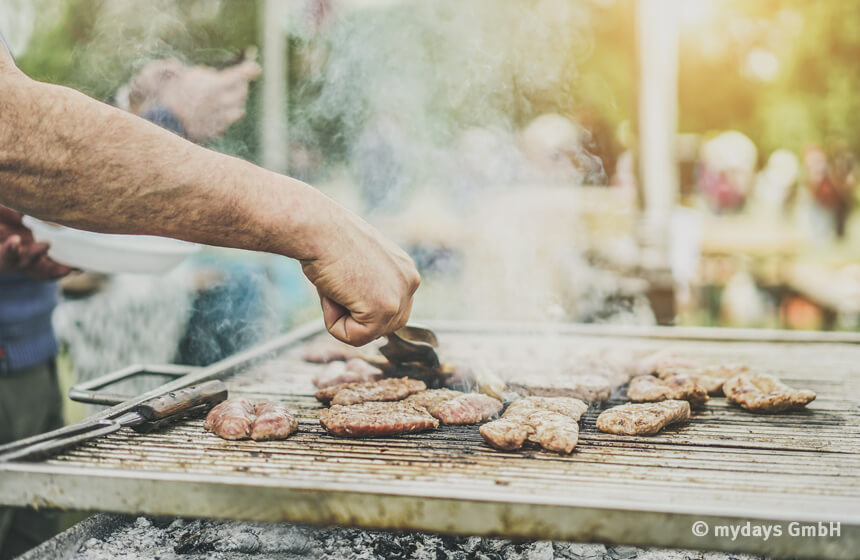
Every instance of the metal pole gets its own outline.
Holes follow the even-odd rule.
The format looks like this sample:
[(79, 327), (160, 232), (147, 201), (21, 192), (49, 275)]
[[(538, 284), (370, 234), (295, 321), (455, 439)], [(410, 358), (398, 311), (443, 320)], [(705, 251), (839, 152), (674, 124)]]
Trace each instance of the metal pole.
[(288, 169), (288, 99), (287, 76), (288, 63), (285, 25), (288, 3), (277, 0), (262, 0), (262, 5), (259, 11), (259, 27), (262, 31), (262, 60), (263, 74), (262, 109), (260, 117), (261, 153), (261, 166), (280, 173), (286, 173)]
[(649, 244), (659, 247), (668, 247), (669, 220), (679, 192), (679, 181), (675, 139), (677, 127), (678, 22), (677, 15), (680, 8), (678, 0), (640, 0), (638, 4), (639, 76), (639, 138), (640, 174), (642, 181), (645, 207), (644, 232)]

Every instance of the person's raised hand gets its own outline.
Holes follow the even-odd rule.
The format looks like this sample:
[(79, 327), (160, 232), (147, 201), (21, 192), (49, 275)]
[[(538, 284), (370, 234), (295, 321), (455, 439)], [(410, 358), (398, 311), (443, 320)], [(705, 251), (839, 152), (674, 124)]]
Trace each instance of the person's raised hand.
[(326, 328), (334, 337), (355, 346), (366, 344), (405, 325), (411, 312), (413, 296), (421, 281), (414, 263), (405, 252), (356, 215), (342, 208), (336, 208), (327, 223), (319, 257), (301, 261), (304, 273), (316, 287), (320, 296)]
[(131, 111), (140, 115), (158, 105), (164, 106), (176, 115), (190, 139), (196, 142), (210, 141), (224, 134), (228, 127), (244, 117), (249, 83), (259, 77), (261, 70), (256, 62), (248, 60), (227, 68), (219, 70), (204, 66), (187, 66), (176, 60), (169, 59), (150, 62), (130, 81), (129, 102)]
[(22, 214), (0, 205), (0, 274), (24, 274), (38, 280), (49, 280), (59, 278), (71, 272), (71, 268), (59, 264), (47, 257), (48, 244), (36, 242), (28, 228), (22, 224)]

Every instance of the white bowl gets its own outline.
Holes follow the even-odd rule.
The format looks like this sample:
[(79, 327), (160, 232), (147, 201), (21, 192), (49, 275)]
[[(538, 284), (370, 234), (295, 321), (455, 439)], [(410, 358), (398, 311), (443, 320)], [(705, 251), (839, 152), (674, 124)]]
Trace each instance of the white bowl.
[(51, 244), (47, 255), (58, 263), (85, 270), (104, 273), (128, 273), (161, 274), (166, 273), (180, 263), (184, 258), (200, 249), (200, 245), (162, 237), (97, 233), (49, 224), (29, 216), (25, 216), (23, 222), (33, 233), (35, 240)]

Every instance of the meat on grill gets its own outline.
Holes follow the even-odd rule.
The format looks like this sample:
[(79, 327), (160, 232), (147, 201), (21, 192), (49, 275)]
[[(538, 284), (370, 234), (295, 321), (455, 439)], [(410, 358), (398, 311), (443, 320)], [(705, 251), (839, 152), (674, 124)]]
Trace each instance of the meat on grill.
[(331, 434), (343, 437), (375, 437), (420, 432), (438, 427), (439, 421), (431, 415), (426, 408), (417, 406), (404, 401), (384, 402), (371, 401), (347, 406), (335, 405), (320, 412), (320, 423)]
[(665, 350), (661, 350), (639, 359), (633, 367), (635, 375), (646, 375), (658, 373), (661, 369), (676, 368), (690, 369), (699, 367), (701, 364), (696, 360), (680, 355), (673, 351)]
[(598, 429), (604, 432), (623, 435), (654, 435), (669, 424), (685, 421), (690, 418), (690, 404), (684, 400), (668, 400), (655, 403), (641, 403), (633, 404), (629, 403), (611, 408), (601, 413), (598, 417), (596, 423)]
[(527, 423), (511, 419), (501, 418), (482, 425), (478, 430), (487, 443), (493, 447), (498, 449), (507, 451), (519, 449), (525, 442), (530, 434), (533, 430)]
[(587, 402), (602, 402), (608, 399), (612, 390), (612, 384), (604, 376), (589, 374), (568, 376), (561, 375), (555, 376), (530, 383), (525, 383), (517, 381), (507, 383), (509, 389), (522, 396), (564, 397), (580, 399)]
[(277, 403), (269, 402), (264, 402), (256, 405), (255, 409), (256, 417), (253, 422), (250, 435), (251, 439), (256, 441), (277, 440), (285, 439), (298, 430), (298, 423), (295, 417), (283, 406)]
[(462, 393), (453, 398), (445, 400), (427, 408), (428, 412), (444, 424), (449, 425), (465, 425), (479, 423), (496, 415), (502, 410), (502, 403), (496, 399), (479, 393)]
[(801, 408), (816, 398), (816, 394), (810, 390), (802, 390), (794, 389), (782, 383), (775, 377), (764, 374), (741, 374), (726, 380), (722, 388), (729, 401), (733, 402), (750, 411), (765, 413), (772, 413)]
[(358, 383), (345, 383), (332, 386), (316, 392), (315, 397), (324, 404), (345, 405), (357, 404), (370, 401), (394, 401), (401, 400), (414, 393), (426, 390), (426, 384), (421, 381), (405, 377), (401, 378), (387, 378), (372, 382)]
[(288, 437), (297, 430), (298, 424), (294, 416), (284, 407), (278, 403), (264, 402), (255, 405), (243, 398), (232, 398), (218, 404), (209, 412), (204, 423), (205, 429), (224, 439), (230, 440), (253, 439), (257, 441), (284, 439)]
[(528, 440), (538, 444), (544, 449), (562, 453), (571, 453), (577, 444), (579, 431), (578, 420), (588, 407), (585, 403), (577, 399), (564, 397), (527, 397), (514, 402), (510, 405), (501, 418), (483, 425), (479, 428), (479, 432), (488, 444), (498, 449), (507, 450), (518, 449)]
[(709, 365), (692, 368), (674, 367), (662, 367), (658, 369), (657, 374), (662, 380), (677, 374), (682, 374), (689, 378), (695, 383), (707, 391), (709, 395), (718, 395), (722, 394), (722, 388), (725, 380), (735, 376), (749, 371), (749, 367), (744, 364), (724, 364), (720, 365)]
[(252, 427), (255, 416), (255, 407), (248, 400), (241, 398), (233, 398), (224, 401), (212, 408), (205, 419), (204, 428), (224, 439), (231, 440), (247, 439), (251, 435)]
[(564, 397), (544, 397), (534, 396), (519, 399), (511, 403), (505, 411), (503, 416), (507, 418), (512, 417), (535, 410), (547, 410), (559, 413), (578, 421), (587, 410), (589, 406), (580, 399)]
[(698, 385), (688, 377), (684, 375), (675, 375), (660, 379), (650, 375), (634, 377), (630, 383), (627, 393), (629, 399), (634, 402), (655, 402), (667, 400), (686, 400), (694, 407), (703, 405), (708, 399), (707, 391)]
[(362, 353), (362, 349), (354, 347), (339, 341), (331, 337), (327, 336), (315, 340), (306, 346), (302, 354), (302, 359), (308, 362), (317, 363), (327, 363), (335, 361), (344, 361), (359, 357)]
[(353, 358), (346, 361), (335, 361), (331, 362), (314, 377), (313, 382), (316, 387), (323, 388), (345, 383), (357, 383), (374, 381), (383, 377), (383, 371), (362, 359), (358, 358)]

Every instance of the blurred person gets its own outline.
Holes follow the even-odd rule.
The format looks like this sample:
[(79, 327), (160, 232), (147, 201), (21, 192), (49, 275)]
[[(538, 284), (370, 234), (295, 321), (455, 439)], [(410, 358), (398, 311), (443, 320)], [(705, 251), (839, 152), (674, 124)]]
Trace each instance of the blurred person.
[[(16, 67), (0, 36), (0, 175), (0, 203), (35, 216), (74, 227), (104, 232), (160, 235), (208, 244), (271, 252), (298, 259), (306, 276), (317, 287), (327, 328), (336, 338), (360, 346), (405, 324), (419, 280), (411, 258), (366, 223), (304, 183), (200, 147), (132, 115), (93, 100), (70, 89), (31, 80)], [(47, 245), (36, 242), (21, 222), (20, 212), (0, 208), (0, 417), (0, 443), (52, 429), (60, 424), (60, 397), (53, 365), (56, 349), (49, 316), (56, 302), (56, 286), (50, 281), (70, 271), (47, 257)], [(134, 110), (191, 139), (208, 142), (243, 115), (248, 83), (260, 70), (247, 64), (220, 71), (199, 67), (189, 68), (170, 60), (146, 67), (132, 84)], [(0, 513), (0, 559), (20, 553), (51, 535), (52, 526), (29, 519), (38, 512), (27, 511), (20, 522), (8, 511)], [(15, 526), (14, 542), (2, 539)]]
[(698, 184), (701, 194), (712, 210), (717, 213), (735, 212), (740, 210), (753, 186), (755, 177), (754, 173), (757, 159), (757, 147), (746, 135), (736, 131), (727, 131), (703, 143), (700, 151)]
[(814, 200), (819, 216), (823, 215), (830, 234), (834, 233), (839, 238), (844, 237), (848, 218), (853, 210), (857, 178), (854, 156), (844, 146), (836, 145), (827, 152), (819, 146), (811, 145), (804, 150), (805, 183)]

